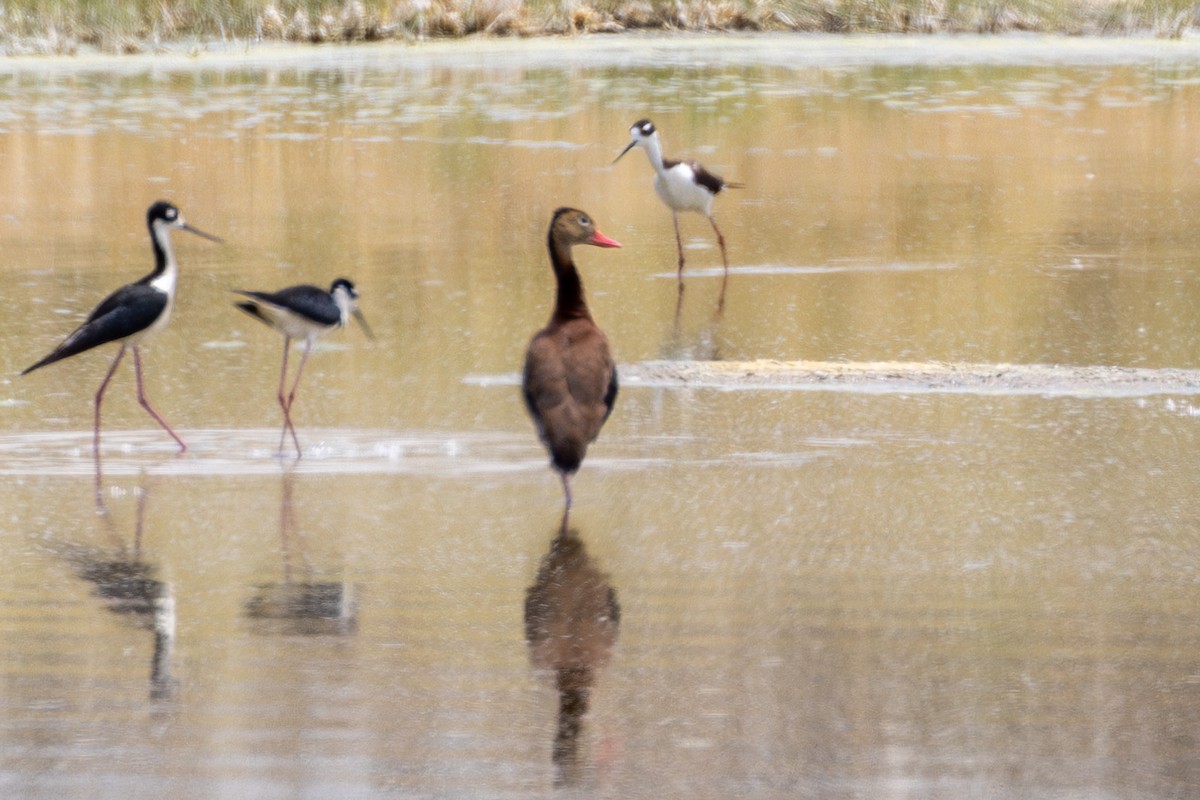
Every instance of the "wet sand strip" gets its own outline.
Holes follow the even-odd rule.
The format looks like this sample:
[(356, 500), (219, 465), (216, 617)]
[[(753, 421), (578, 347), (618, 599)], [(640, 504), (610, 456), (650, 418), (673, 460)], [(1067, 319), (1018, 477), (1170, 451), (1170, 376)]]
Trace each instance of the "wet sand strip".
[(623, 387), (683, 387), (734, 390), (760, 389), (894, 393), (945, 393), (1099, 397), (1131, 397), (1161, 394), (1200, 395), (1200, 370), (1168, 368), (1158, 369), (1093, 366), (947, 363), (939, 362), (832, 362), (759, 360), (753, 361), (664, 361), (622, 365), (619, 372)]

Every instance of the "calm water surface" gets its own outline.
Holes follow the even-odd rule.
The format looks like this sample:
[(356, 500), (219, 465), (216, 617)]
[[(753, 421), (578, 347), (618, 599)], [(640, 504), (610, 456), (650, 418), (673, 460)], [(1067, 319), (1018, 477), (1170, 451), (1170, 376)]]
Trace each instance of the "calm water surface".
[[(951, 361), (1195, 368), (1200, 246), (1200, 50), (1193, 44), (1024, 40), (598, 39), (569, 42), (317, 50), (101, 61), (8, 61), (0, 72), (0, 268), (11, 313), (0, 334), (0, 639), (0, 792), (9, 797), (327, 798), (446, 797), (1188, 798), (1200, 794), (1200, 494), (1193, 471), (1199, 402), (1186, 394), (1115, 398), (959, 393), (728, 391), (627, 387), (581, 473), (569, 535), (558, 537), (561, 496), (514, 388), (525, 342), (547, 317), (553, 288), (544, 250), (544, 229), (555, 206), (580, 205), (625, 248), (578, 252), (592, 306), (624, 365), (675, 358)], [(90, 401), (112, 353), (95, 351), (17, 380), (110, 290), (149, 271), (145, 206), (162, 196), (226, 245), (175, 235), (183, 275), (173, 324), (145, 348), (148, 392), (192, 447), (182, 457), (136, 406), (131, 366), (123, 366), (108, 397), (101, 474), (90, 456)], [(268, 289), (353, 278), (377, 340), (345, 329), (315, 351), (293, 413), (306, 451), (299, 463), (277, 458), (279, 337), (232, 309), (230, 288)], [(640, 153), (611, 166), (636, 118), (656, 121), (668, 155), (691, 155), (744, 186), (716, 203), (734, 267), (721, 316), (719, 256), (703, 218), (682, 218), (690, 272), (677, 319), (673, 229)]]

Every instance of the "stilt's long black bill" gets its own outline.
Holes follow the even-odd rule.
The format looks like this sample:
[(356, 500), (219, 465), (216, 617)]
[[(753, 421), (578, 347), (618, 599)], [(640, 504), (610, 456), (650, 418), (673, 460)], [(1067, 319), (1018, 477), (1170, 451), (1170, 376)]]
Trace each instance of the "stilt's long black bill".
[(637, 140), (632, 140), (626, 147), (614, 160), (612, 163), (615, 164), (624, 155), (637, 144)]
[(223, 240), (218, 237), (200, 230), (188, 224), (181, 225), (181, 230), (185, 230), (214, 242), (224, 244)]
[(375, 339), (373, 332), (361, 311), (356, 308), (351, 311), (351, 313), (362, 329), (367, 338), (371, 340)]

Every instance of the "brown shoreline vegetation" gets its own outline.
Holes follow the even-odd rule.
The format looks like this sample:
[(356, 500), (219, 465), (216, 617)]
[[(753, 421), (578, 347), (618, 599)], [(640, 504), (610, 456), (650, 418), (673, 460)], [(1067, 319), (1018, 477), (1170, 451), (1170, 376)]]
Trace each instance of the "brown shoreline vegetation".
[(0, 55), (70, 55), (85, 50), (134, 54), (182, 44), (215, 41), (283, 41), (312, 43), (402, 41), (482, 35), (518, 37), (635, 31), (784, 31), (850, 33), (999, 33), (1020, 31), (1074, 35), (1148, 35), (1177, 38), (1197, 24), (1197, 7), (1186, 0), (931, 0), (135, 0), (0, 0)]

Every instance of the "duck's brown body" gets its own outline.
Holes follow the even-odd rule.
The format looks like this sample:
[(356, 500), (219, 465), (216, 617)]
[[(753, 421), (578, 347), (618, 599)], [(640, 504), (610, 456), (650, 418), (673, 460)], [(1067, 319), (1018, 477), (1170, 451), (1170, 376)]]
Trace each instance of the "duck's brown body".
[(548, 234), (548, 247), (558, 286), (555, 308), (548, 324), (532, 338), (526, 356), (522, 384), (525, 401), (540, 437), (548, 449), (552, 465), (561, 474), (568, 508), (571, 502), (569, 476), (579, 469), (590, 443), (595, 440), (613, 408), (618, 387), (615, 365), (605, 335), (592, 319), (586, 303), (580, 278), (572, 259), (571, 249), (576, 243), (615, 248), (621, 246), (597, 231), (587, 215), (575, 209), (562, 208), (555, 212)]

